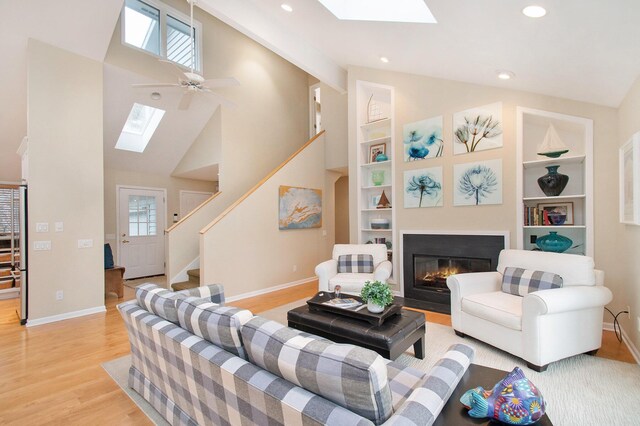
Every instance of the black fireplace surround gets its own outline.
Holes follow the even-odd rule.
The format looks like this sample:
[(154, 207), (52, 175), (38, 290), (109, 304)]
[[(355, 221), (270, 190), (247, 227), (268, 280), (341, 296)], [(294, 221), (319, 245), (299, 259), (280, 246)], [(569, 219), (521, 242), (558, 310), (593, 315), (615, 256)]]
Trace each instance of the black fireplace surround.
[(504, 247), (506, 238), (502, 235), (461, 235), (439, 234), (403, 234), (403, 276), (404, 296), (408, 305), (432, 311), (450, 314), (451, 309), (450, 300), (450, 292), (446, 285), (446, 277), (452, 273), (496, 271), (499, 253)]

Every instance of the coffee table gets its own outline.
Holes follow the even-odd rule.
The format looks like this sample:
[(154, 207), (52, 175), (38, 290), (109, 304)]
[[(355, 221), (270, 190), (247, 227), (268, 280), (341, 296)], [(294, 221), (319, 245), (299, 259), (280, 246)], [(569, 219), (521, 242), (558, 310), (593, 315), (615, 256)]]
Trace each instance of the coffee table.
[[(471, 418), (467, 413), (467, 409), (460, 403), (460, 399), (467, 390), (480, 386), (490, 389), (509, 372), (473, 364), (471, 364), (463, 376), (439, 415), (434, 422), (434, 426), (483, 425), (493, 425), (498, 426), (504, 424), (487, 418), (481, 419)], [(546, 414), (536, 423), (536, 426), (553, 426), (549, 418)]]
[(338, 343), (347, 343), (373, 350), (388, 359), (394, 360), (413, 344), (416, 358), (424, 359), (425, 343), (425, 317), (423, 313), (403, 309), (397, 314), (386, 319), (382, 325), (375, 326), (366, 321), (330, 312), (318, 310), (311, 310), (308, 305), (304, 305), (287, 312), (288, 326), (303, 331), (324, 337)]

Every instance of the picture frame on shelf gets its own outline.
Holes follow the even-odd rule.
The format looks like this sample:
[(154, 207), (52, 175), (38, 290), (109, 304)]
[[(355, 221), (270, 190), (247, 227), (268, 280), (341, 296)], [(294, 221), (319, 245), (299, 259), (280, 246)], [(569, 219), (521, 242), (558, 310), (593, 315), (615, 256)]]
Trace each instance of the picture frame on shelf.
[(384, 143), (380, 143), (378, 144), (374, 144), (369, 147), (369, 163), (375, 163), (376, 161), (376, 157), (381, 154), (385, 154), (386, 156), (386, 144)]
[(636, 132), (619, 150), (619, 178), (620, 204), (619, 208), (620, 222), (624, 224), (640, 225), (640, 185), (637, 183), (640, 182), (640, 132)]
[(549, 224), (558, 226), (569, 225), (575, 225), (574, 221), (573, 202), (558, 202), (554, 203), (540, 203), (536, 206), (543, 214), (546, 212), (549, 219)]
[(378, 207), (377, 206), (380, 200), (381, 196), (381, 194), (377, 194), (379, 195), (375, 195), (371, 196), (371, 204), (370, 208), (374, 209)]

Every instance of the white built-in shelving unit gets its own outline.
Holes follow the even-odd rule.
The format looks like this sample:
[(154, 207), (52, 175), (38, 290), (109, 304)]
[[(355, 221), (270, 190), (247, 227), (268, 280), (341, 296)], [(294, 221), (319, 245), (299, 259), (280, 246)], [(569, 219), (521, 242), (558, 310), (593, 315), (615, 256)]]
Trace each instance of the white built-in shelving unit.
[[(553, 230), (573, 240), (573, 246), (565, 252), (593, 256), (593, 205), (593, 122), (589, 119), (534, 109), (517, 107), (517, 147), (516, 151), (517, 163), (517, 248), (530, 250), (537, 247), (533, 241), (536, 237), (541, 237)], [(525, 208), (550, 203), (573, 203), (573, 224), (567, 225), (525, 226)], [(559, 196), (546, 196), (537, 183), (537, 179), (547, 173), (546, 166), (559, 165), (558, 172), (569, 176), (568, 184)], [(545, 136), (547, 129), (552, 123), (569, 152), (557, 158), (550, 158), (536, 154), (537, 150)]]
[[(356, 81), (357, 127), (357, 177), (358, 199), (357, 203), (358, 215), (358, 243), (374, 242), (381, 237), (392, 244), (387, 256), (392, 260), (394, 275), (397, 271), (397, 258), (394, 254), (396, 246), (395, 217), (395, 210), (394, 181), (395, 177), (394, 158), (394, 87), (362, 81)], [(384, 144), (388, 160), (379, 162), (371, 161), (370, 154), (370, 146)], [(374, 197), (380, 196), (383, 191), (393, 207), (378, 209), (374, 201)], [(371, 219), (388, 219), (390, 224), (389, 229), (371, 229)], [(372, 176), (374, 171), (384, 171), (384, 180), (381, 185), (375, 185)]]

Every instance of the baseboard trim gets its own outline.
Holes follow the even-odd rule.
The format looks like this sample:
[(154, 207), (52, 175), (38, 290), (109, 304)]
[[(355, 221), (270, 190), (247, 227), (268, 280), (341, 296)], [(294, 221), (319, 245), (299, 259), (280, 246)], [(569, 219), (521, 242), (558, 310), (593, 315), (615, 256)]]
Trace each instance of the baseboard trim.
[[(637, 364), (640, 364), (640, 351), (635, 346), (629, 337), (624, 329), (620, 327), (622, 338), (623, 341), (628, 348), (635, 360)], [(603, 323), (603, 330), (610, 331), (615, 331), (613, 323)]]
[(8, 289), (4, 289), (0, 290), (0, 300), (4, 300), (18, 298), (20, 294), (20, 289), (18, 288), (10, 288)]
[(26, 325), (28, 327), (36, 326), (60, 321), (79, 317), (99, 313), (106, 312), (106, 309), (104, 305), (91, 308), (75, 311), (70, 312), (62, 314), (45, 317), (32, 320), (28, 318)]
[(306, 278), (292, 282), (287, 283), (251, 292), (244, 293), (239, 295), (229, 297), (225, 297), (225, 302), (232, 302), (243, 299), (262, 295), (276, 291), (296, 286), (307, 283), (316, 279), (316, 277), (309, 277), (311, 278)]

